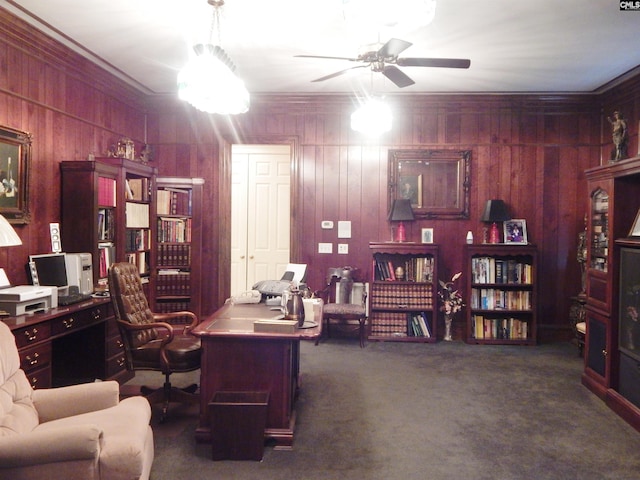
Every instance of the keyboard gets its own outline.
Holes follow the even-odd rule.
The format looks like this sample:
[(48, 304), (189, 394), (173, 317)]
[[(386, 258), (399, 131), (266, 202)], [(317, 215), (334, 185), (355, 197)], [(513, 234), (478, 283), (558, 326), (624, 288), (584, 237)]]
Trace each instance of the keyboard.
[(81, 302), (88, 299), (92, 299), (92, 295), (79, 293), (75, 293), (67, 295), (58, 297), (58, 305), (65, 306)]

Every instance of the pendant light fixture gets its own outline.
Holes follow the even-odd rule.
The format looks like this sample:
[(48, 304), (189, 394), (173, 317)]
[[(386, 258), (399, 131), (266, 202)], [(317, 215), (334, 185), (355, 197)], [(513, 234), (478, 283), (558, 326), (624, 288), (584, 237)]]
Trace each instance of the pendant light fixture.
[[(249, 109), (250, 97), (243, 81), (235, 75), (235, 66), (229, 57), (220, 45), (220, 9), (225, 4), (224, 0), (207, 0), (207, 3), (213, 6), (213, 14), (208, 43), (194, 45), (194, 55), (183, 69), (179, 72), (177, 80), (179, 98), (183, 99), (201, 111), (226, 115), (244, 113)], [(214, 31), (217, 35), (217, 44), (213, 43)]]

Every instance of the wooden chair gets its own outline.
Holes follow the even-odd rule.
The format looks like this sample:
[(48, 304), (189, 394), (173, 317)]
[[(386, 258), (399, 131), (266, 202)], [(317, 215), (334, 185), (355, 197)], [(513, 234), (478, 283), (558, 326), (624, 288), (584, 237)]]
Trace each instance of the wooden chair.
[[(314, 292), (314, 295), (323, 299), (324, 303), (323, 310), (323, 331), (327, 331), (327, 336), (330, 337), (330, 327), (331, 323), (343, 326), (352, 326), (358, 329), (360, 346), (362, 348), (365, 346), (367, 313), (366, 306), (367, 295), (366, 288), (362, 288), (362, 297), (358, 299), (357, 303), (336, 303), (336, 287), (340, 279), (335, 276), (331, 276), (330, 280), (323, 290)], [(316, 345), (320, 342), (320, 337), (316, 341)]]
[[(170, 402), (199, 403), (198, 387), (194, 384), (184, 388), (173, 387), (170, 382), (170, 375), (175, 372), (187, 372), (199, 369), (201, 352), (200, 340), (188, 332), (200, 322), (194, 313), (186, 311), (167, 313), (153, 313), (150, 309), (142, 285), (137, 266), (127, 262), (113, 264), (109, 269), (109, 287), (112, 301), (125, 349), (127, 368), (132, 371), (139, 370), (161, 371), (166, 377), (163, 387), (155, 389), (143, 386), (140, 391), (152, 404), (163, 402), (161, 422), (165, 420)], [(190, 318), (191, 324), (171, 325), (172, 320)]]

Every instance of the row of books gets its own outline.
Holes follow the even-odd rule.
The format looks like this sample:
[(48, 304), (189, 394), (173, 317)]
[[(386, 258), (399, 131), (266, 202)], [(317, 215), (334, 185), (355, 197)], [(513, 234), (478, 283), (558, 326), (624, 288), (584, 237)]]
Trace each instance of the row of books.
[(420, 337), (424, 337), (429, 338), (432, 336), (431, 328), (426, 312), (408, 312), (407, 315), (407, 328), (408, 336)]
[(472, 309), (491, 310), (520, 310), (525, 311), (531, 309), (531, 296), (532, 292), (528, 290), (513, 290), (485, 289), (473, 288), (471, 292), (470, 306)]
[(151, 231), (148, 229), (127, 229), (125, 232), (125, 251), (131, 252), (143, 250), (147, 250), (151, 249)]
[(102, 242), (98, 244), (98, 254), (99, 278), (106, 278), (108, 275), (108, 269), (111, 264), (116, 260), (115, 252), (115, 248), (112, 242)]
[(157, 246), (157, 264), (160, 266), (189, 266), (191, 262), (191, 248), (190, 244), (169, 244), (159, 243)]
[(98, 205), (106, 207), (116, 207), (116, 180), (113, 178), (98, 176)]
[(192, 205), (191, 190), (186, 190), (171, 188), (165, 188), (163, 189), (158, 189), (156, 197), (157, 197), (157, 211), (158, 215), (192, 215)]
[[(157, 301), (156, 304), (155, 311), (158, 313), (167, 313), (185, 311), (189, 311), (190, 303), (187, 301)], [(185, 316), (179, 316), (170, 320), (172, 325), (190, 324), (192, 320), (189, 316), (183, 315)]]
[(158, 219), (158, 225), (157, 238), (158, 242), (191, 242), (192, 226), (192, 218), (187, 218), (162, 217)]
[(503, 259), (492, 257), (473, 257), (471, 260), (472, 274), (472, 283), (479, 284), (531, 284), (533, 280), (533, 269), (531, 264), (526, 262), (515, 259)]
[(398, 281), (425, 282), (429, 283), (433, 282), (434, 259), (432, 256), (416, 257), (401, 257), (382, 254), (374, 254), (373, 267), (375, 274), (375, 280), (386, 281)]
[(525, 340), (529, 338), (528, 326), (528, 322), (523, 320), (511, 317), (507, 318), (487, 318), (482, 315), (472, 315), (472, 332), (475, 339), (494, 340), (494, 339), (507, 340)]
[(150, 268), (148, 258), (148, 252), (133, 252), (125, 254), (125, 259), (126, 261), (135, 265), (138, 267), (138, 272), (141, 274), (147, 274), (150, 272)]
[(178, 269), (159, 269), (156, 281), (156, 291), (158, 296), (185, 296), (190, 295), (191, 283), (190, 272), (182, 271)]
[(127, 202), (125, 210), (126, 218), (126, 228), (149, 228), (150, 223), (149, 216), (149, 204), (143, 203), (137, 203)]
[(418, 284), (409, 286), (404, 284), (384, 283), (373, 283), (372, 288), (371, 303), (373, 308), (378, 308), (382, 309), (389, 308), (408, 308), (418, 310), (428, 310), (432, 308), (433, 304), (433, 290), (431, 284)]
[(100, 241), (107, 240), (111, 240), (114, 238), (115, 228), (115, 216), (114, 209), (110, 208), (98, 208), (98, 216), (97, 220), (98, 224), (98, 238)]
[(128, 178), (125, 183), (125, 198), (128, 200), (140, 201), (149, 202), (151, 198), (151, 193), (150, 187), (151, 183), (149, 178), (144, 177), (142, 178)]

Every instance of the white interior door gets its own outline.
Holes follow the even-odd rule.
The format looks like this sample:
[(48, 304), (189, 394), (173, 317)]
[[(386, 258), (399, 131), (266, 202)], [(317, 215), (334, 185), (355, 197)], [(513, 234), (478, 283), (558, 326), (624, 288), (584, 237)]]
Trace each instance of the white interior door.
[(290, 245), (290, 188), (291, 154), (289, 145), (232, 145), (232, 182), (231, 279), (231, 296), (247, 290), (257, 281), (268, 279), (280, 279), (289, 261)]

